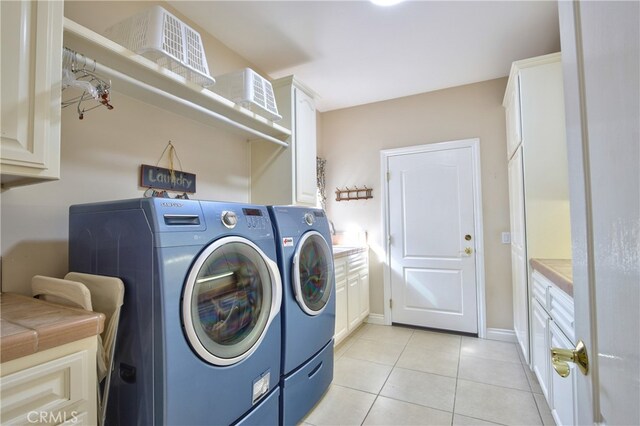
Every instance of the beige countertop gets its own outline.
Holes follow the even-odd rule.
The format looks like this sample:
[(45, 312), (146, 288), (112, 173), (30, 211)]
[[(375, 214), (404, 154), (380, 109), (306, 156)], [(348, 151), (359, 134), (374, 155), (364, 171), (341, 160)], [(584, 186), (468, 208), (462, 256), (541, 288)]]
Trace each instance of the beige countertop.
[(368, 246), (351, 246), (333, 245), (333, 254), (334, 258), (339, 258), (348, 256), (354, 254), (364, 252), (368, 250)]
[(534, 259), (529, 260), (532, 268), (539, 272), (567, 294), (573, 297), (572, 261), (569, 259)]
[(0, 298), (0, 362), (5, 362), (81, 339), (99, 334), (103, 331), (105, 316), (102, 314), (64, 306), (43, 301), (22, 295), (11, 293), (1, 293)]

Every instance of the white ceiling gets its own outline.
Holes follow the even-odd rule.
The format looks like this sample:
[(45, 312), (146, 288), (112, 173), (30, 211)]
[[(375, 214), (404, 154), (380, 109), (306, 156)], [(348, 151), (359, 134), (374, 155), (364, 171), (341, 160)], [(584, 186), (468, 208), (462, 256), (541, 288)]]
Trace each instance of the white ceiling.
[(294, 74), (319, 95), (317, 106), (321, 112), (405, 96), (497, 78), (508, 75), (511, 62), (560, 50), (557, 8), (556, 1), (410, 1), (389, 7), (382, 7), (363, 1), (169, 1), (175, 8), (186, 15), (208, 32), (273, 78)]

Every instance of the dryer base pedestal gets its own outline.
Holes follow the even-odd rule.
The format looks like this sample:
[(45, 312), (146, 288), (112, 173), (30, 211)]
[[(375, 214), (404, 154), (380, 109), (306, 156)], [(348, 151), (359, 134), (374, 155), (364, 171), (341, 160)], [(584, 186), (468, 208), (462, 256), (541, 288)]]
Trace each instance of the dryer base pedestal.
[(333, 339), (325, 345), (323, 349), (301, 367), (289, 376), (283, 378), (281, 385), (280, 409), (281, 415), (281, 424), (286, 425), (295, 425), (299, 423), (317, 403), (327, 390), (333, 379), (334, 356)]
[(271, 394), (263, 400), (248, 413), (236, 423), (234, 423), (234, 426), (271, 426), (279, 424), (279, 398), (281, 394), (279, 386), (277, 389), (273, 390)]

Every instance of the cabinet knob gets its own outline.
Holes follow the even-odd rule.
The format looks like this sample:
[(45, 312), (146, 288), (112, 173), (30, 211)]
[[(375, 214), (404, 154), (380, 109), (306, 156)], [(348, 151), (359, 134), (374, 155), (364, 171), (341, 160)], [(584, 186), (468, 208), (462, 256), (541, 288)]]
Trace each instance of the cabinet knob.
[(550, 350), (552, 363), (555, 371), (563, 378), (568, 376), (570, 372), (568, 362), (575, 363), (583, 374), (587, 374), (589, 370), (589, 362), (586, 348), (582, 340), (580, 340), (574, 349), (567, 349), (553, 348)]

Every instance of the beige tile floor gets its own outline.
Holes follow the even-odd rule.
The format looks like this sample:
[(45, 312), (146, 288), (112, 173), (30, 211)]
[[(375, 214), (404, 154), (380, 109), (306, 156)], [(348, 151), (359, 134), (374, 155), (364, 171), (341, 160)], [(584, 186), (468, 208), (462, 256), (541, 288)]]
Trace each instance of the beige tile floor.
[(554, 425), (549, 408), (534, 376), (524, 364), (515, 344), (398, 327), (364, 324), (336, 348), (333, 383), (323, 398), (303, 421), (304, 425), (491, 425)]

